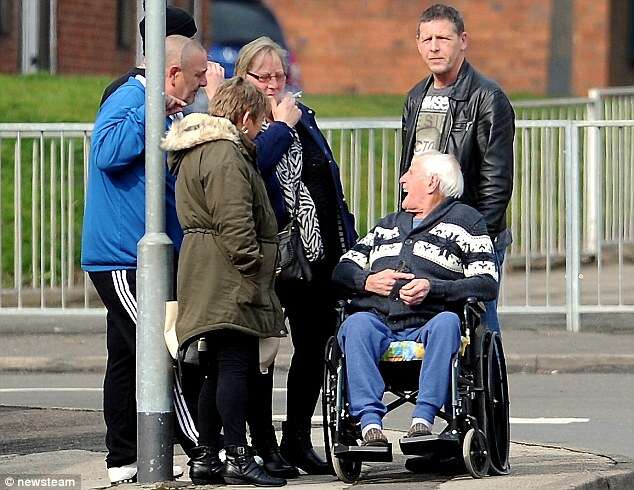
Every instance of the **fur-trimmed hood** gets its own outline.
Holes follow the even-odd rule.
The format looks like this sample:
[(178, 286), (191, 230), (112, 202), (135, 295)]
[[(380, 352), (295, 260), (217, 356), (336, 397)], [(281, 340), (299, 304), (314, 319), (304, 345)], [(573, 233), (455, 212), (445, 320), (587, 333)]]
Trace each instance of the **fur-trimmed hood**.
[(182, 119), (173, 123), (167, 134), (161, 141), (161, 149), (170, 152), (168, 159), (168, 164), (171, 172), (176, 175), (185, 154), (192, 148), (208, 142), (220, 140), (227, 140), (236, 144), (242, 153), (254, 159), (255, 145), (228, 119), (200, 113), (191, 113)]

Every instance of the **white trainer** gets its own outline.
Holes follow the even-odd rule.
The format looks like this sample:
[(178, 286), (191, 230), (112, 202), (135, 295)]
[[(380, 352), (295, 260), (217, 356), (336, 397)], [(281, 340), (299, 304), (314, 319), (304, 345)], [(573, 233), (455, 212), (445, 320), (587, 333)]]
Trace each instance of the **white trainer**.
[[(109, 479), (112, 485), (116, 485), (124, 483), (136, 483), (137, 479), (137, 462), (131, 464), (118, 467), (112, 467), (107, 469)], [(174, 464), (173, 469), (173, 477), (178, 478), (184, 475), (182, 467)]]
[(137, 480), (137, 466), (136, 462), (131, 464), (118, 467), (111, 467), (107, 469), (109, 479), (112, 485), (116, 485), (124, 483), (135, 483)]

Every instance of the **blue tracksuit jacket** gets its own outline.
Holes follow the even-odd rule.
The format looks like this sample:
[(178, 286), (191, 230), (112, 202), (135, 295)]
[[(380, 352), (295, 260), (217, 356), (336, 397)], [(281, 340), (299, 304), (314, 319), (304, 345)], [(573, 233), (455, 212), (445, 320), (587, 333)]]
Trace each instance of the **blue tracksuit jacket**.
[[(142, 79), (131, 78), (108, 97), (98, 112), (92, 136), (89, 165), (87, 195), (83, 226), (81, 263), (83, 270), (94, 272), (121, 269), (135, 269), (137, 265), (137, 245), (145, 231), (145, 89)], [(176, 178), (166, 171), (166, 231), (178, 251), (182, 240), (182, 233), (176, 214), (174, 189)], [(169, 117), (166, 122), (166, 129), (170, 122)]]

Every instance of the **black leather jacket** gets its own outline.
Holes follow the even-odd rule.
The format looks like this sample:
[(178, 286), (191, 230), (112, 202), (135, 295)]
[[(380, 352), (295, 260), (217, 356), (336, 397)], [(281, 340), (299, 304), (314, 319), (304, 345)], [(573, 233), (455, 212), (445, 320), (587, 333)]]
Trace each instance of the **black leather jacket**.
[[(440, 152), (454, 154), (460, 163), (465, 185), (462, 201), (478, 209), (485, 219), (489, 234), (495, 239), (506, 227), (506, 209), (511, 197), (513, 184), (513, 166), (514, 112), (506, 96), (498, 85), (480, 74), (465, 60), (460, 69), (457, 79), (449, 96), (449, 107), (440, 142)], [(416, 135), (416, 124), (422, 101), (432, 81), (431, 75), (411, 89), (405, 103), (402, 121), (403, 135), (403, 148), (401, 162), (401, 175), (407, 170), (412, 158)]]

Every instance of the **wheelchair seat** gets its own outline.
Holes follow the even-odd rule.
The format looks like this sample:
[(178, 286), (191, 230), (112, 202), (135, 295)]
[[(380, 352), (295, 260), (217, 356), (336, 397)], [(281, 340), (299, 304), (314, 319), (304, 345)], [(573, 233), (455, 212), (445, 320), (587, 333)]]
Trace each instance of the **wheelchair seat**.
[[(422, 343), (414, 341), (393, 341), (381, 357), (380, 362), (397, 362), (420, 361), (424, 360), (425, 348)], [(470, 341), (469, 337), (461, 336), (460, 355), (464, 355), (465, 349), (469, 345)]]
[(381, 358), (381, 362), (399, 362), (419, 360), (423, 360), (425, 352), (425, 348), (423, 344), (415, 341), (392, 341)]

